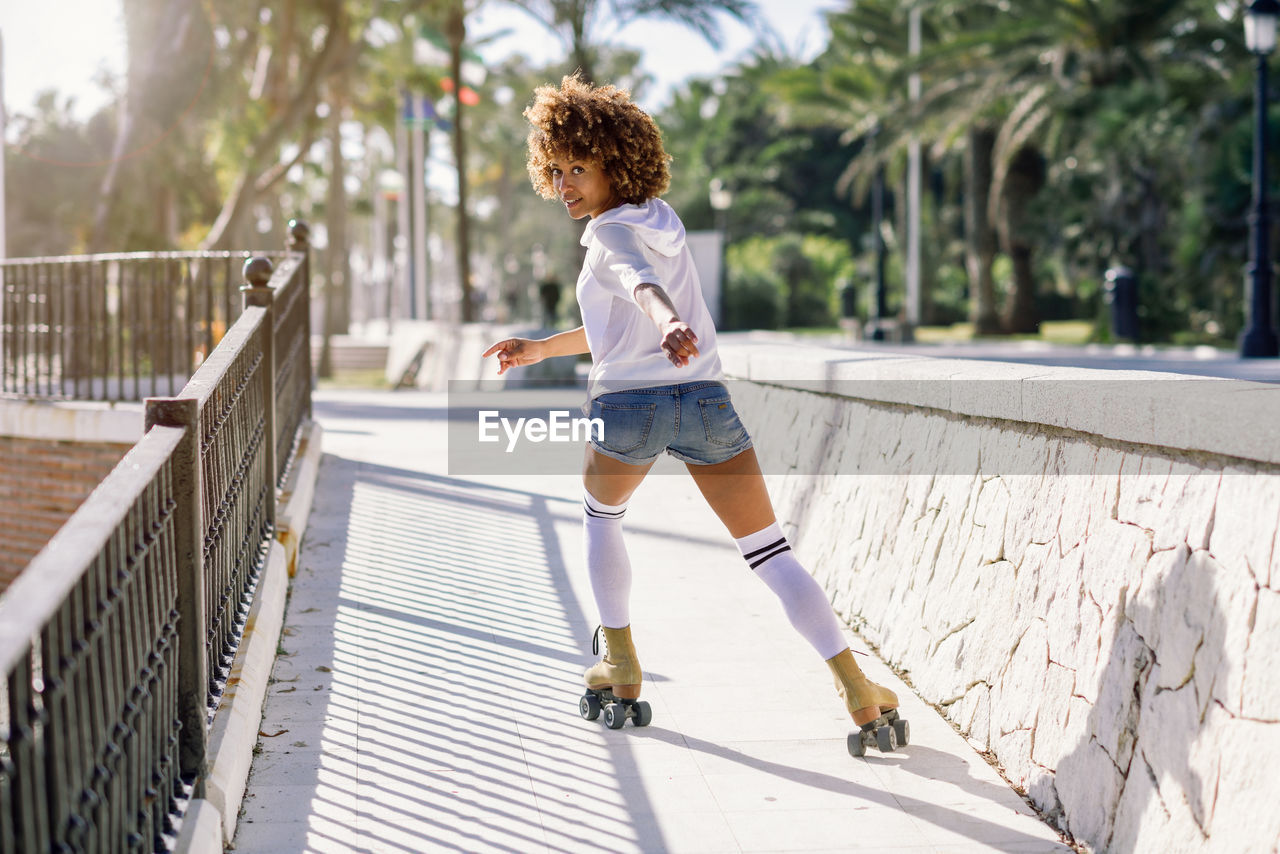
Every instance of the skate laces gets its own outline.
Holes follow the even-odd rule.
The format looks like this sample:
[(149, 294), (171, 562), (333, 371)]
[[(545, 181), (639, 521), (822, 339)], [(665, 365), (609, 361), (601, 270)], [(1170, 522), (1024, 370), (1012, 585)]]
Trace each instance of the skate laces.
[[(592, 655), (595, 656), (600, 654), (600, 639), (602, 635), (602, 625), (597, 625), (596, 629), (593, 631), (592, 640)], [(605, 653), (607, 656), (607, 638), (604, 645), (605, 647)]]

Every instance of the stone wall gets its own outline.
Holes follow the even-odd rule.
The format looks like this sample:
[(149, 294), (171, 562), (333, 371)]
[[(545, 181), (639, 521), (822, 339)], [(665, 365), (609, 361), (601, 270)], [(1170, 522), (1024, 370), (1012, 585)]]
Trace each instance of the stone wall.
[(5, 545), (0, 551), (0, 593), (43, 547), (142, 435), (142, 413), (128, 409), (92, 404), (64, 404), (0, 401), (0, 537)]
[(1237, 382), (904, 357), (725, 342), (722, 353), (739, 408), (757, 442), (783, 526), (840, 613), (962, 731), (993, 752), (1012, 781), (1076, 839), (1100, 851), (1275, 851), (1280, 834), (1280, 784), (1272, 773), (1280, 757), (1280, 387)]

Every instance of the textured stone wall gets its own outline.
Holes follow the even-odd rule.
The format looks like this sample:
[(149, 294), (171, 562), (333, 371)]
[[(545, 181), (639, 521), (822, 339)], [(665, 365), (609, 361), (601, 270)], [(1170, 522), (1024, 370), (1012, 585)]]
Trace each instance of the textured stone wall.
[[(1044, 386), (1063, 375), (1048, 369), (989, 368), (1016, 389), (946, 390), (949, 375), (974, 378), (975, 364), (920, 360), (849, 364), (849, 354), (827, 354), (826, 371), (789, 364), (781, 351), (725, 347), (727, 369), (753, 382), (734, 384), (735, 400), (756, 437), (783, 527), (840, 612), (966, 734), (995, 753), (1010, 778), (1073, 837), (1101, 851), (1274, 851), (1280, 838), (1280, 782), (1272, 772), (1280, 764), (1280, 469), (1275, 462), (1221, 454), (1231, 435), (1215, 427), (1198, 439), (1186, 418), (1161, 415), (1161, 408), (1214, 406), (1213, 396), (1252, 401), (1204, 421), (1271, 433), (1273, 454), (1280, 452), (1270, 414), (1280, 390), (1248, 384), (1213, 385), (1207, 404), (1202, 383), (1160, 384), (1159, 405), (1151, 406), (1150, 383), (1167, 377), (1133, 377), (1130, 396), (1097, 387)], [(862, 386), (854, 398), (842, 383), (862, 375), (895, 382)], [(1161, 429), (1178, 431), (1165, 445), (1125, 440), (1128, 434), (1157, 440)], [(1059, 426), (1082, 418), (1097, 426), (1097, 433)], [(1024, 418), (1033, 405), (1048, 414), (1039, 424)]]

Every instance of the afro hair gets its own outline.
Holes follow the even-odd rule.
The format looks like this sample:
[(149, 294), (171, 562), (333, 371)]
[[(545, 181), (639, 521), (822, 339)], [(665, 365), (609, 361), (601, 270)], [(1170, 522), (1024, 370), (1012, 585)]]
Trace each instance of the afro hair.
[(669, 186), (669, 157), (664, 150), (660, 131), (654, 120), (632, 101), (628, 92), (612, 85), (592, 86), (576, 76), (565, 76), (558, 88), (548, 84), (535, 89), (533, 103), (522, 113), (532, 126), (528, 139), (528, 170), (534, 190), (543, 198), (554, 199), (557, 195), (552, 180), (550, 163), (558, 157), (599, 163), (618, 197), (625, 203), (638, 204), (662, 195)]

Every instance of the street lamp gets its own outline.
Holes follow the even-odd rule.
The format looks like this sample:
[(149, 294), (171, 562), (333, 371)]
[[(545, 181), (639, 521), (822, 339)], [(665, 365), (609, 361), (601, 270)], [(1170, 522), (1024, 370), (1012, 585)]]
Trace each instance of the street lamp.
[(709, 185), (709, 202), (715, 213), (715, 225), (720, 237), (720, 247), (718, 292), (716, 298), (717, 305), (712, 308), (718, 325), (724, 323), (723, 308), (725, 299), (727, 232), (727, 213), (732, 204), (732, 193), (725, 186), (721, 179), (713, 178)]
[(1245, 13), (1245, 36), (1247, 49), (1256, 56), (1255, 130), (1253, 180), (1253, 211), (1250, 218), (1251, 232), (1251, 257), (1249, 270), (1250, 302), (1248, 325), (1240, 340), (1240, 351), (1242, 357), (1275, 357), (1280, 355), (1280, 344), (1271, 323), (1271, 295), (1272, 273), (1269, 247), (1270, 227), (1267, 192), (1268, 126), (1267, 58), (1277, 46), (1277, 20), (1280, 16), (1280, 0), (1253, 0)]

